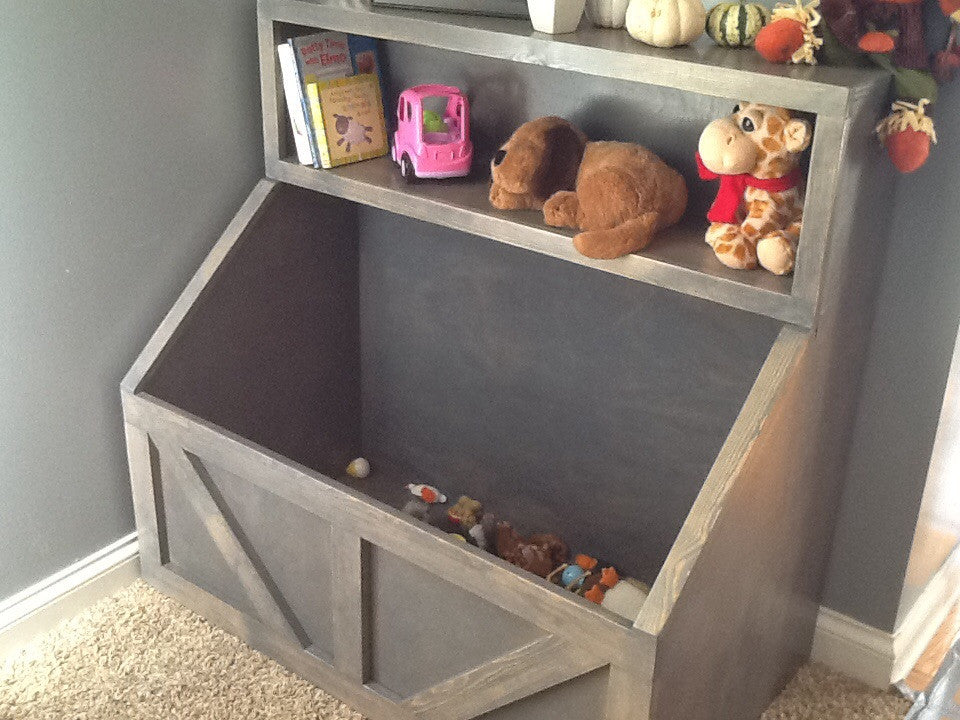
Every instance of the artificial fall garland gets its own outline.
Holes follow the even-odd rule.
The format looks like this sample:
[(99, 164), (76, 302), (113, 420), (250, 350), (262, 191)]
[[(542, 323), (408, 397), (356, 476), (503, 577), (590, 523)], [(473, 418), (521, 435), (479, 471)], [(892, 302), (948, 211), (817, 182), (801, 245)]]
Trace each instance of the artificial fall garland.
[(879, 124), (877, 130), (895, 166), (902, 172), (913, 172), (925, 163), (936, 137), (927, 108), (936, 103), (939, 83), (951, 82), (960, 67), (960, 0), (936, 0), (949, 25), (949, 32), (944, 49), (932, 55), (927, 49), (928, 31), (924, 18), (923, 0), (812, 0), (806, 4), (801, 0), (776, 5), (770, 23), (759, 32), (755, 41), (756, 50), (770, 62), (816, 64), (818, 60), (828, 65), (877, 65), (890, 72), (894, 80), (895, 98), (891, 114)]

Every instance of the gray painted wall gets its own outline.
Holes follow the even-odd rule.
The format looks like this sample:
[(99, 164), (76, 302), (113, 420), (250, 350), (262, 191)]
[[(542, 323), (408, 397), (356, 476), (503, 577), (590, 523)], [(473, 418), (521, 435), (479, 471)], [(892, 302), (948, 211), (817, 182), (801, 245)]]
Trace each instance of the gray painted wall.
[(888, 632), (894, 627), (941, 408), (960, 315), (960, 215), (957, 210), (960, 181), (960, 83), (946, 87), (937, 108), (940, 141), (924, 169), (898, 182), (894, 215), (880, 290), (838, 527), (824, 601), (827, 606)]
[(121, 377), (262, 171), (254, 0), (102, 0), (66, 4), (53, 0), (7, 1), (0, 5), (0, 328), (0, 598), (6, 597), (132, 531), (133, 520), (123, 448), (118, 385)]

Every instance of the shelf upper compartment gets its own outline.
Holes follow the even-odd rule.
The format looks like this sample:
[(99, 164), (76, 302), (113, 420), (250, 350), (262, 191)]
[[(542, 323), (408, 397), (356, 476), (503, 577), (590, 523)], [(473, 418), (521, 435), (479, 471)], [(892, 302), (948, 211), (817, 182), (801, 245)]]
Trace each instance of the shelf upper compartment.
[(889, 78), (877, 69), (773, 65), (750, 50), (717, 47), (705, 36), (690, 47), (663, 49), (651, 47), (634, 40), (623, 30), (593, 28), (585, 19), (576, 33), (552, 36), (534, 31), (528, 20), (370, 7), (364, 0), (260, 0), (259, 11), (262, 18), (514, 61), (639, 82), (738, 100), (747, 95), (754, 101), (789, 107), (797, 110), (843, 116), (869, 96), (878, 83), (889, 82)]
[(267, 175), (272, 178), (413, 218), (445, 226), (578, 264), (784, 321), (809, 327), (813, 310), (804, 299), (791, 295), (792, 278), (775, 276), (765, 271), (735, 271), (722, 266), (702, 239), (706, 222), (694, 217), (660, 234), (646, 251), (613, 260), (595, 260), (580, 255), (570, 242), (573, 232), (548, 227), (543, 223), (541, 214), (533, 211), (505, 212), (494, 209), (487, 203), (488, 180), (474, 176), (466, 179), (405, 185), (391, 159), (379, 158), (328, 170), (318, 170), (297, 164), (294, 160), (281, 160), (268, 164)]

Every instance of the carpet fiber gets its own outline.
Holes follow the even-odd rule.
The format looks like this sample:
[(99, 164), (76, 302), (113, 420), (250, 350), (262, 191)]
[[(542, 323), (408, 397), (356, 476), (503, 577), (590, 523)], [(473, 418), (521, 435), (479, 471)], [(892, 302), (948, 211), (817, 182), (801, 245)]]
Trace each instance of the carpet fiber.
[[(236, 638), (213, 627), (185, 608), (153, 590), (141, 581), (99, 603), (0, 663), (0, 720), (287, 720), (361, 720), (361, 716), (333, 697), (298, 678)], [(908, 703), (893, 694), (877, 692), (824, 669), (812, 665), (804, 669), (767, 712), (762, 720), (902, 720)]]

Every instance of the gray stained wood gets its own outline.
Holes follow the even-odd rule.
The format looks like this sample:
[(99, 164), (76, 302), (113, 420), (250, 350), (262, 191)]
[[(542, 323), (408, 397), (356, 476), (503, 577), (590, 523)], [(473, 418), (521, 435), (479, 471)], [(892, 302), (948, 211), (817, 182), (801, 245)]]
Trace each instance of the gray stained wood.
[[(357, 0), (260, 0), (258, 7), (266, 173), (290, 184), (259, 183), (123, 380), (122, 401), (144, 575), (158, 587), (375, 719), (551, 720), (561, 714), (617, 720), (726, 720), (756, 717), (809, 648), (881, 256), (874, 241), (888, 214), (889, 176), (881, 174), (870, 134), (888, 79), (874, 71), (770, 66), (748, 54), (707, 45), (664, 51), (636, 44), (624, 33), (585, 28), (564, 39), (532, 33), (523, 21), (375, 9)], [(567, 234), (546, 229), (533, 215), (496, 213), (485, 205), (484, 171), (465, 181), (402, 187), (386, 159), (323, 173), (295, 165), (275, 57), (276, 42), (315, 27), (379, 36), (389, 92), (422, 80), (432, 57), (474, 94), (479, 165), (508, 129), (532, 114), (569, 113), (593, 135), (642, 140), (691, 177), (690, 137), (730, 99), (748, 98), (817, 113), (802, 247), (793, 279), (727, 271), (714, 264), (694, 222), (675, 229), (644, 254), (602, 264), (574, 255)], [(397, 511), (397, 495), (343, 477), (345, 463), (362, 452), (381, 457), (386, 479), (454, 474), (449, 487), (510, 501), (535, 523), (554, 523), (584, 545), (592, 540), (655, 582), (634, 624)], [(464, 619), (506, 630), (464, 649), (407, 640)], [(303, 548), (331, 555), (327, 563), (292, 557)], [(696, 186), (691, 211), (698, 217), (710, 190)], [(557, 510), (566, 503), (580, 507), (582, 528)], [(577, 495), (591, 484), (606, 497), (590, 505)], [(621, 390), (597, 407), (604, 381)], [(433, 613), (417, 617), (418, 587)], [(594, 379), (571, 362), (587, 356)], [(555, 454), (578, 472), (550, 463)]]

